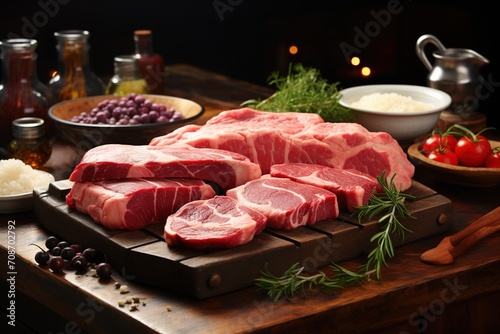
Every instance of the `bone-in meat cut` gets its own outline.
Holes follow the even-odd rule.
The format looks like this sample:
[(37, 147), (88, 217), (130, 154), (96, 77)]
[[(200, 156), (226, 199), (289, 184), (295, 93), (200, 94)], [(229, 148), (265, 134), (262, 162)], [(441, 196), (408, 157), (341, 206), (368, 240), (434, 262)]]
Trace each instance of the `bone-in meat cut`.
[(274, 178), (267, 175), (227, 191), (227, 196), (234, 198), (243, 205), (259, 211), (267, 217), (267, 227), (278, 229), (289, 230), (294, 229), (300, 226), (313, 225), (319, 221), (338, 217), (339, 211), (336, 195), (330, 191), (314, 186), (300, 183), (284, 178)]
[(168, 217), (164, 229), (164, 234), (165, 240), (168, 246), (175, 246), (182, 245), (188, 248), (203, 250), (206, 249), (213, 249), (232, 248), (249, 242), (265, 228), (266, 224), (266, 217), (262, 214), (239, 203), (235, 200), (226, 196), (216, 196), (210, 199), (195, 201), (189, 203), (180, 208), (177, 212)]
[(244, 156), (238, 153), (209, 148), (205, 149), (194, 148), (188, 145), (162, 146), (136, 145), (107, 144), (95, 147), (86, 152), (68, 179), (75, 182), (87, 182), (118, 179), (135, 178), (190, 178), (213, 182), (225, 190), (245, 183), (250, 180), (261, 177), (261, 171), (259, 165), (252, 162)]
[(278, 164), (271, 167), (270, 175), (274, 177), (284, 177), (298, 182), (312, 185), (326, 189), (336, 194), (340, 210), (346, 210), (352, 213), (356, 206), (365, 205), (373, 192), (381, 192), (382, 188), (375, 177), (358, 171), (354, 169), (343, 169), (314, 164), (292, 163), (290, 164)]
[(90, 215), (95, 221), (110, 229), (137, 230), (154, 223), (165, 222), (168, 216), (176, 211), (183, 205), (192, 201), (211, 198), (215, 196), (215, 191), (211, 186), (200, 180), (190, 179), (128, 179), (108, 181), (74, 183), (66, 198), (66, 202), (69, 207)]
[(272, 165), (287, 163), (303, 163), (316, 164), (345, 169), (354, 169), (375, 177), (380, 175), (385, 171), (388, 182), (395, 174), (394, 183), (400, 191), (409, 189), (414, 172), (414, 167), (397, 141), (386, 132), (371, 132), (357, 123), (334, 123), (324, 122), (317, 114), (297, 113), (278, 113), (257, 111), (249, 108), (243, 108), (223, 112), (209, 120), (204, 126), (188, 125), (177, 129), (171, 133), (153, 139), (149, 144), (156, 147), (177, 144), (186, 144), (196, 147), (205, 147), (226, 150), (242, 154), (260, 165), (262, 174), (269, 174)]

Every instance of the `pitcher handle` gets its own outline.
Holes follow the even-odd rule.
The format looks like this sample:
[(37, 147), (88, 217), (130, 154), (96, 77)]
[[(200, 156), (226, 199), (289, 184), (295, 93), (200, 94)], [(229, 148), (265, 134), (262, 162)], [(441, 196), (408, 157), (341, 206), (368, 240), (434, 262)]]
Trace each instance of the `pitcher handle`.
[(430, 71), (432, 70), (432, 66), (425, 54), (424, 49), (427, 44), (430, 43), (434, 45), (440, 50), (445, 50), (444, 46), (435, 36), (430, 34), (425, 34), (427, 35), (423, 35), (417, 40), (416, 45), (416, 51), (417, 55), (423, 63), (428, 70)]

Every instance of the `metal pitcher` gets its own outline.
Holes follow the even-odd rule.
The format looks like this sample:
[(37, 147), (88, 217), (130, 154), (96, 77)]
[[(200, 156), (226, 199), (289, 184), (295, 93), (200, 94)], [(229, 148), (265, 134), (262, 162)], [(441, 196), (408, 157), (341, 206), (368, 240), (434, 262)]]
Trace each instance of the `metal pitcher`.
[[(417, 40), (416, 47), (416, 53), (425, 66), (430, 72), (427, 77), (429, 86), (433, 88), (441, 90), (449, 94), (452, 99), (451, 111), (459, 113), (470, 112), (474, 110), (477, 105), (477, 95), (481, 85), (479, 78), (480, 78), (479, 69), (490, 61), (473, 50), (461, 48), (445, 48), (441, 42), (433, 35), (427, 34), (422, 36)], [(424, 52), (424, 48), (429, 43), (434, 45), (438, 49), (431, 54), (435, 57), (432, 65)]]

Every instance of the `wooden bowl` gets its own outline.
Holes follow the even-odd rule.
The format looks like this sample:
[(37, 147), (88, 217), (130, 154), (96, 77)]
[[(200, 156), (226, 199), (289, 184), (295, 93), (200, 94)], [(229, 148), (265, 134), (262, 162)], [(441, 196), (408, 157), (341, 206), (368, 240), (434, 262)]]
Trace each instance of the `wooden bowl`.
[(205, 110), (203, 106), (191, 100), (170, 96), (142, 94), (145, 98), (154, 102), (173, 108), (184, 115), (185, 119), (180, 120), (167, 123), (158, 123), (127, 125), (91, 124), (76, 123), (71, 121), (71, 117), (79, 115), (83, 112), (89, 112), (101, 102), (107, 99), (113, 99), (117, 100), (121, 96), (108, 95), (96, 96), (81, 98), (59, 102), (49, 109), (49, 117), (53, 120), (56, 131), (63, 139), (68, 141), (83, 149), (89, 149), (96, 146), (104, 144), (127, 144), (142, 145), (147, 144), (155, 137), (166, 134), (178, 128), (187, 124), (192, 123), (203, 114)]
[[(425, 167), (431, 171), (436, 176), (438, 180), (446, 183), (471, 187), (492, 187), (500, 184), (500, 168), (473, 167), (455, 166), (434, 161), (428, 158), (420, 152), (422, 143), (417, 143), (412, 145), (408, 149), (408, 154), (411, 161), (416, 165), (420, 165)], [(491, 140), (489, 141), (492, 147), (500, 146), (500, 142)]]

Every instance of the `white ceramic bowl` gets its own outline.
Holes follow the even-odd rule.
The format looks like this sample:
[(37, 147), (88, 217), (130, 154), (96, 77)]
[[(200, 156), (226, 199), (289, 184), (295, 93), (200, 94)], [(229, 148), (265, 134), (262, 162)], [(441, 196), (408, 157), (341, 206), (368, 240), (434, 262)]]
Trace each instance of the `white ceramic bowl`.
[[(451, 103), (451, 97), (446, 93), (436, 89), (423, 86), (391, 84), (389, 85), (368, 85), (349, 88), (339, 91), (342, 96), (339, 102), (342, 105), (351, 109), (354, 113), (356, 118), (356, 122), (362, 125), (370, 131), (375, 132), (386, 132), (399, 142), (408, 143), (412, 142), (419, 137), (431, 132), (435, 128), (441, 112), (447, 108)], [(363, 97), (375, 93), (395, 93), (401, 95), (410, 97), (414, 100), (423, 102), (433, 106), (427, 110), (419, 111), (381, 111), (362, 109), (353, 106), (352, 104)]]
[[(16, 194), (8, 195), (0, 195), (0, 214), (12, 213), (19, 212), (28, 211), (33, 209), (34, 200), (33, 195), (33, 190), (28, 192)], [(50, 174), (46, 172), (37, 170), (38, 173), (48, 174), (50, 182), (47, 186), (52, 182), (54, 182), (54, 177)]]

